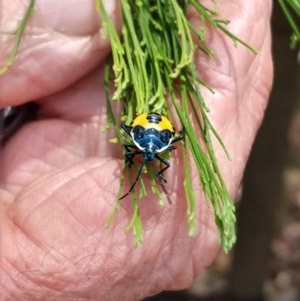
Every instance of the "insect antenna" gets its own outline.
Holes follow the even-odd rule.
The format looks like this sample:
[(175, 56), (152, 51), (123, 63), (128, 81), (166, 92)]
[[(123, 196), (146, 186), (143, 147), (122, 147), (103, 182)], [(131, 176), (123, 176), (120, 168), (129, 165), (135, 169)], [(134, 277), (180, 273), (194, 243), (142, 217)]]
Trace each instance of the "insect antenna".
[(135, 180), (131, 186), (128, 192), (125, 194), (120, 198), (118, 199), (121, 200), (125, 198), (125, 197), (129, 195), (135, 186), (137, 182), (141, 175), (143, 168), (145, 164), (145, 161), (143, 157), (141, 168), (140, 166), (140, 168), (138, 172), (137, 176)]

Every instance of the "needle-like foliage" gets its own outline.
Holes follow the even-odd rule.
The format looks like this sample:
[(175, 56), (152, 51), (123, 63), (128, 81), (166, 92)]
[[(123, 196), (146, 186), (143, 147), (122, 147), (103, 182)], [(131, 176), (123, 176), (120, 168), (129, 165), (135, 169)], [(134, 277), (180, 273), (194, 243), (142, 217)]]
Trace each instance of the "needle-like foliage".
[[(110, 39), (112, 50), (111, 62), (112, 66), (112, 73), (106, 72), (106, 79), (108, 112), (111, 121), (115, 128), (119, 142), (124, 143), (123, 138), (111, 109), (112, 101), (123, 101), (124, 109), (121, 120), (128, 125), (138, 113), (155, 112), (164, 114), (170, 117), (170, 108), (174, 107), (185, 132), (185, 143), (182, 147), (183, 157), (183, 167), (185, 178), (182, 189), (186, 191), (187, 219), (189, 227), (189, 235), (194, 235), (196, 224), (196, 198), (193, 192), (190, 164), (194, 165), (198, 170), (199, 183), (202, 187), (207, 203), (214, 209), (216, 223), (219, 230), (221, 243), (225, 251), (230, 250), (235, 241), (235, 208), (219, 170), (212, 143), (213, 136), (218, 141), (226, 152), (223, 142), (209, 120), (207, 107), (201, 93), (202, 86), (210, 89), (197, 74), (193, 59), (195, 50), (199, 49), (208, 55), (214, 55), (206, 41), (206, 29), (208, 23), (216, 30), (221, 30), (232, 39), (234, 43), (240, 43), (255, 53), (255, 50), (235, 36), (226, 29), (227, 20), (221, 20), (216, 12), (208, 9), (199, 2), (194, 0), (181, 1), (175, 0), (142, 0), (138, 1), (120, 0), (123, 22), (122, 32), (118, 34), (105, 10), (102, 0), (98, 0), (97, 4), (103, 19), (102, 37)], [(134, 211), (133, 219), (128, 227), (134, 231), (138, 244), (142, 239), (142, 223), (139, 213), (138, 195), (134, 192), (132, 196)], [(186, 14), (187, 5), (192, 5), (202, 21), (200, 28), (195, 28), (188, 20)], [(152, 190), (162, 197), (155, 184), (154, 175), (148, 172), (152, 183)], [(111, 100), (108, 94), (113, 80), (115, 91)], [(131, 170), (124, 167), (124, 175), (128, 171), (128, 177), (132, 180)], [(117, 199), (117, 204), (112, 216), (114, 216), (121, 203)], [(142, 197), (146, 192), (141, 179), (142, 189)], [(120, 192), (124, 185), (122, 177)], [(191, 124), (191, 118), (196, 122)], [(199, 132), (202, 138), (199, 142)], [(190, 156), (194, 162), (189, 162)]]

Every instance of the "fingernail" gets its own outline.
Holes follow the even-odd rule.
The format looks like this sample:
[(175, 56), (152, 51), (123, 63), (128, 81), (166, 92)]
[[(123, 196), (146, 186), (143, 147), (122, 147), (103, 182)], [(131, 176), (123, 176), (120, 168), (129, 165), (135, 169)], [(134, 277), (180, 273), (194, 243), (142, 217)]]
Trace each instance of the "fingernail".
[[(99, 13), (96, 9), (96, 5), (95, 0), (63, 0), (65, 1), (57, 0), (36, 0), (36, 14), (42, 17), (42, 21), (55, 31), (64, 34), (74, 36), (83, 36), (90, 35), (98, 31), (101, 24)], [(116, 5), (116, 0), (108, 0), (103, 2), (109, 15), (113, 15)]]

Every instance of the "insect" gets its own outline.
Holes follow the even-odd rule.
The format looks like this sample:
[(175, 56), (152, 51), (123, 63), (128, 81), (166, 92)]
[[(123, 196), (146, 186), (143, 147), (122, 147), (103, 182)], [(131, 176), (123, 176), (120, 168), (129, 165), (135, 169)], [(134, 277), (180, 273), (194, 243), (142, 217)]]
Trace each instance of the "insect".
[(121, 197), (120, 200), (130, 194), (140, 177), (143, 169), (146, 162), (152, 162), (158, 159), (164, 166), (161, 170), (157, 170), (157, 167), (153, 163), (155, 174), (165, 193), (168, 197), (164, 184), (168, 182), (163, 176), (164, 171), (170, 167), (170, 163), (166, 159), (162, 158), (159, 154), (166, 151), (171, 151), (177, 148), (172, 144), (184, 138), (183, 130), (175, 137), (176, 132), (172, 123), (163, 115), (156, 113), (145, 113), (140, 115), (139, 115), (133, 120), (129, 126), (122, 123), (121, 127), (132, 139), (133, 143), (124, 143), (126, 161), (129, 167), (133, 164), (133, 160), (136, 155), (141, 155), (142, 163), (138, 171), (137, 176), (130, 188), (128, 192)]

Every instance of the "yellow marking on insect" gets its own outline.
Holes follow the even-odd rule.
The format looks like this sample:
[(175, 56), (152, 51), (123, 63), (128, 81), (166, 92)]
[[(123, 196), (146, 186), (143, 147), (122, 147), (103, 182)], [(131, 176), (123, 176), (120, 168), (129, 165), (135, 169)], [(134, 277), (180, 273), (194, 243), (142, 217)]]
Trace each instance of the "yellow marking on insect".
[(172, 133), (176, 132), (175, 131), (174, 127), (170, 121), (164, 116), (156, 113), (144, 113), (140, 115), (139, 115), (132, 121), (131, 126), (133, 127), (137, 126), (141, 126), (146, 129), (153, 128), (159, 131), (165, 130), (169, 130)]
[(163, 130), (166, 129), (170, 131), (171, 133), (175, 132), (175, 130), (173, 124), (165, 117), (161, 115), (162, 120), (161, 121), (159, 124), (160, 126)]

